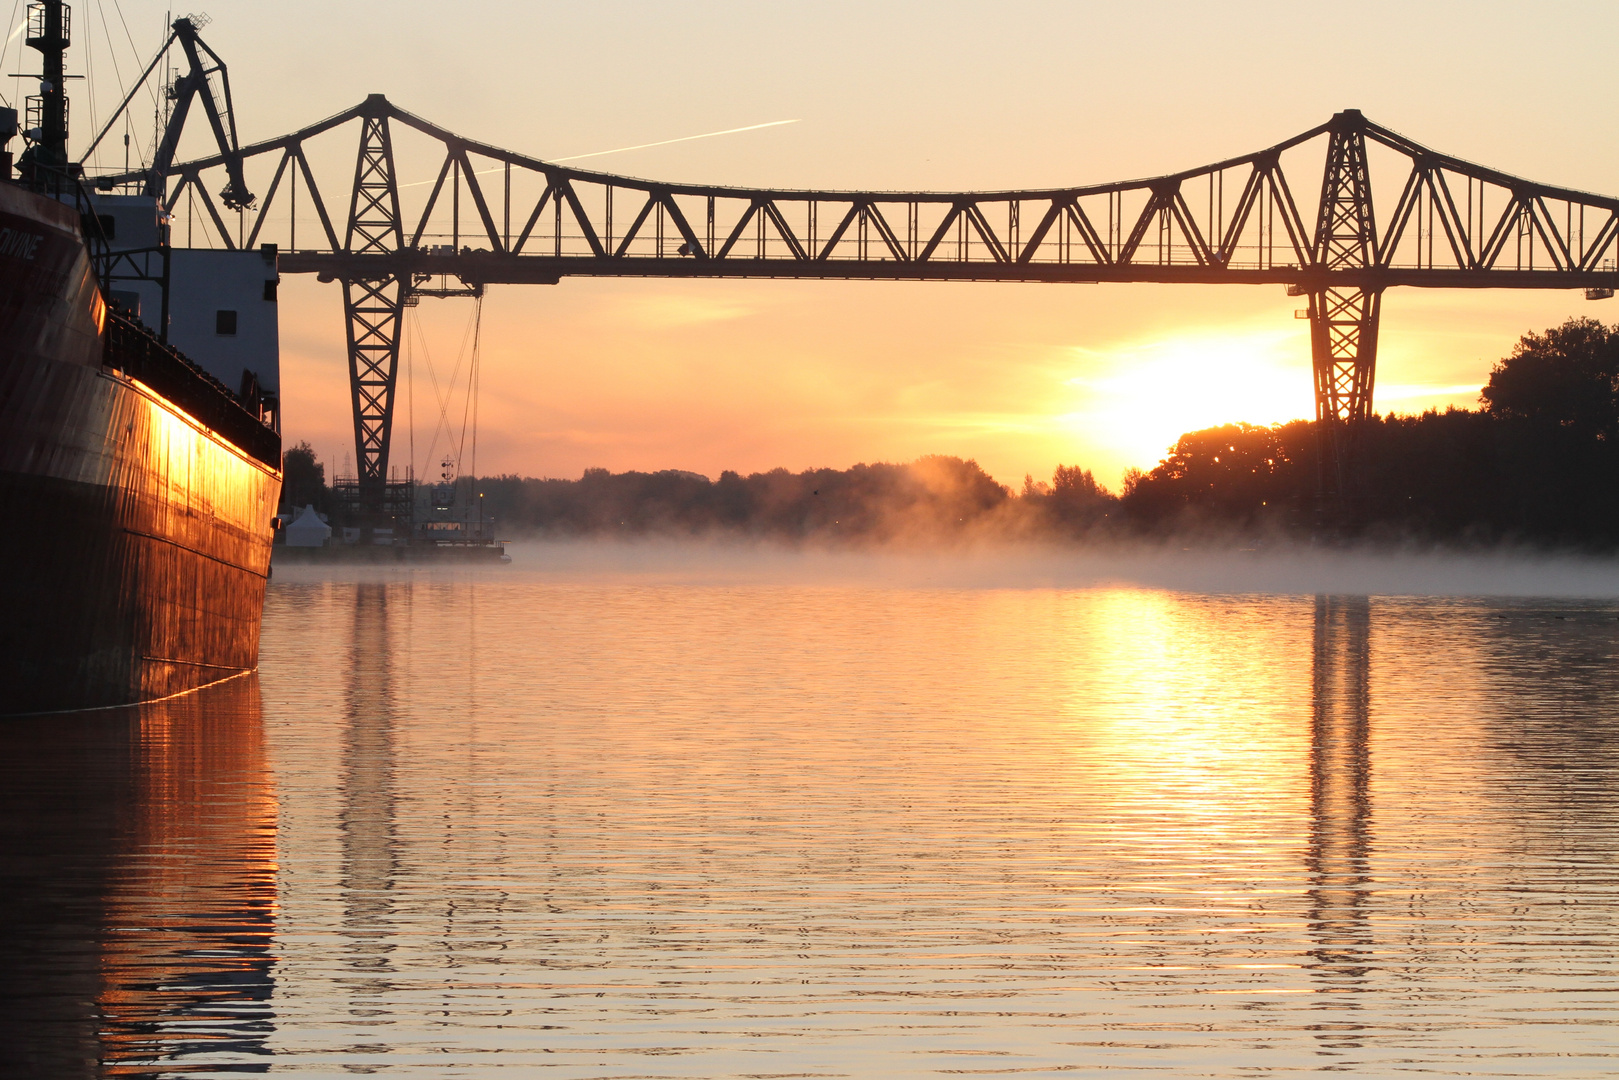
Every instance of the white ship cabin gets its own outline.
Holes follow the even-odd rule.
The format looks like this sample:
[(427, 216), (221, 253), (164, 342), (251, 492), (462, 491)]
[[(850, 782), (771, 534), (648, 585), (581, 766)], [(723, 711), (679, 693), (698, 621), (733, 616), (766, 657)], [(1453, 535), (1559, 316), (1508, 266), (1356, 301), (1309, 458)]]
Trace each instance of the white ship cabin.
[[(171, 249), (168, 342), (233, 390), (242, 389), (244, 372), (252, 372), (261, 390), (279, 397), (279, 349), (277, 252), (274, 244), (251, 250)], [(158, 201), (148, 196), (98, 193), (92, 196), (99, 225), (113, 251), (132, 253), (116, 268), (111, 299), (150, 328), (162, 332), (161, 255), (157, 252), (163, 228)]]

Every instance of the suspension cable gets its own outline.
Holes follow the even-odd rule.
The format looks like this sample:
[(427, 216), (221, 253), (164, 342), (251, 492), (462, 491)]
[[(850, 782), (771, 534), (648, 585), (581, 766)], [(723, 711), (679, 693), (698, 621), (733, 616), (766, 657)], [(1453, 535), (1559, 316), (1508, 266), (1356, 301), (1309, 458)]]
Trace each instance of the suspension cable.
[[(9, 54), (9, 49), (12, 41), (16, 39), (22, 32), (23, 24), (17, 24), (10, 33), (3, 46), (0, 46), (0, 63), (4, 62), (4, 57)], [(5, 25), (11, 27), (21, 0), (14, 0), (11, 16)], [(6, 107), (12, 107), (11, 102), (0, 95), (0, 100), (5, 100)], [(19, 84), (22, 77), (20, 73), (15, 77)], [(19, 52), (19, 67), (21, 64), (21, 46)]]

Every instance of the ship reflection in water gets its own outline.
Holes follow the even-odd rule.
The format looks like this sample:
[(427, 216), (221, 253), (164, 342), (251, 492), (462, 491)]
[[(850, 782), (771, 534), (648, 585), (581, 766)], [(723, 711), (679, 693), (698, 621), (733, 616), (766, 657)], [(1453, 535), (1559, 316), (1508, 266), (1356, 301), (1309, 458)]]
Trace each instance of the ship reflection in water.
[(1225, 596), (1131, 588), (1001, 589), (696, 580), (688, 573), (528, 573), (520, 563), (505, 572), (385, 573), (357, 582), (314, 568), (277, 575), (266, 608), (263, 722), (257, 687), (244, 681), (148, 710), (6, 726), (4, 984), (8, 1053), (50, 1063), (32, 1076), (256, 1071), (586, 1078), (1111, 1073), (1190, 1077), (1312, 1073), (1588, 1076), (1613, 1074), (1619, 866), (1619, 613), (1597, 604), (1347, 597)]
[(249, 1072), (268, 1069), (265, 1041), (273, 1029), (277, 803), (264, 745), (258, 678), (246, 675), (189, 696), (140, 707), (7, 720), (0, 727), (0, 959), (0, 1076), (74, 1078), (186, 1070), (192, 1060)]

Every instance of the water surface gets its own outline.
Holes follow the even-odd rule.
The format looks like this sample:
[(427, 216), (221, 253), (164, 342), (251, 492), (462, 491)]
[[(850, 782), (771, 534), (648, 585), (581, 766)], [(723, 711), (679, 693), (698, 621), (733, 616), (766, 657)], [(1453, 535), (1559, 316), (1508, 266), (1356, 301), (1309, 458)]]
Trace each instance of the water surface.
[(269, 595), (261, 675), (146, 709), (4, 724), (4, 962), (8, 1060), (51, 1063), (40, 1075), (353, 1075), (623, 1077), (1402, 1074), (1600, 1077), (1617, 1071), (1619, 904), (1619, 612), (1610, 575), (1542, 569), (1513, 586), (1484, 563), (1470, 573), (1498, 593), (1556, 591), (1561, 598), (1264, 593), (1206, 583), (1182, 563), (1169, 581), (1034, 562), (999, 576), (962, 561), (830, 563), (802, 555), (713, 563), (710, 556), (602, 556), (531, 550), (514, 567), (466, 573), (279, 573)]

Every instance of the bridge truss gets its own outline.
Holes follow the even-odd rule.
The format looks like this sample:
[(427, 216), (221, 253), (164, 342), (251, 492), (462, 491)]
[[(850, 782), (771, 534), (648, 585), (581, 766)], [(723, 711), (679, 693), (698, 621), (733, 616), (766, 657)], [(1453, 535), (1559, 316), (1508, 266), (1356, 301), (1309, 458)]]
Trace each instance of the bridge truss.
[[(269, 176), (258, 206), (222, 212), (209, 187), (229, 183), (224, 155), (169, 165), (162, 176), (166, 205), (203, 221), (202, 246), (231, 248), (276, 243), (281, 270), (342, 282), (360, 487), (379, 501), (387, 474), (403, 310), (422, 295), (472, 295), (495, 283), (555, 284), (566, 276), (589, 276), (1279, 284), (1308, 305), (1324, 495), (1343, 495), (1351, 485), (1355, 430), (1371, 414), (1381, 297), (1388, 287), (1579, 288), (1600, 299), (1619, 286), (1619, 199), (1537, 184), (1430, 150), (1349, 110), (1284, 142), (1244, 156), (1166, 176), (1060, 189), (955, 193), (786, 190), (671, 184), (571, 168), (461, 137), (374, 96), (311, 127), (241, 149), (243, 166)], [(355, 169), (311, 166), (310, 144), (340, 129), (356, 132)], [(401, 133), (419, 144), (409, 160), (436, 164), (432, 181), (400, 182), (395, 147)], [(132, 173), (101, 178), (101, 186), (152, 184), (153, 176)]]

